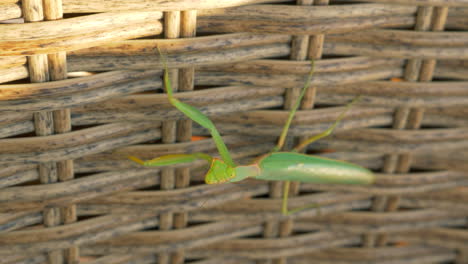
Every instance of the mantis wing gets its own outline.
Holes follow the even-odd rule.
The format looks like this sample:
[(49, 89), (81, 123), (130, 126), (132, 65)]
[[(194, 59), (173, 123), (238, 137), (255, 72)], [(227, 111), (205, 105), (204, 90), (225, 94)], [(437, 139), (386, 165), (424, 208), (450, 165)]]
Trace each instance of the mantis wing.
[(259, 165), (261, 169), (261, 173), (253, 178), (264, 180), (277, 181), (292, 181), (309, 182), (321, 184), (363, 184), (361, 185), (371, 184), (375, 181), (375, 177), (371, 171), (358, 165), (342, 161), (330, 159), (322, 157), (307, 155), (297, 153), (281, 152), (277, 152), (266, 156), (259, 161)]

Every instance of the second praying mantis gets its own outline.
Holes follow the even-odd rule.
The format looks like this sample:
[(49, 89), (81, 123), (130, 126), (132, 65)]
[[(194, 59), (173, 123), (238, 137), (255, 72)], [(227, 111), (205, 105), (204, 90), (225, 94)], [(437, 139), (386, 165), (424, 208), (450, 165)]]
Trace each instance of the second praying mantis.
[(354, 164), (342, 161), (298, 153), (310, 144), (331, 134), (334, 129), (344, 117), (348, 109), (357, 101), (358, 97), (346, 106), (346, 109), (328, 129), (321, 133), (313, 136), (299, 144), (290, 152), (281, 151), (284, 145), (290, 125), (299, 106), (311, 82), (314, 71), (314, 61), (311, 61), (311, 71), (301, 92), (290, 112), (276, 146), (268, 153), (257, 158), (252, 164), (244, 165), (236, 165), (218, 131), (210, 119), (194, 107), (180, 101), (174, 97), (164, 56), (159, 52), (165, 68), (164, 81), (168, 97), (171, 104), (188, 117), (203, 127), (209, 130), (219, 152), (221, 159), (202, 153), (164, 155), (151, 160), (144, 161), (132, 156), (128, 158), (144, 166), (165, 166), (190, 162), (201, 159), (206, 160), (211, 166), (205, 177), (205, 183), (210, 184), (217, 184), (231, 182), (237, 182), (249, 178), (270, 181), (285, 181), (282, 202), (282, 215), (289, 215), (313, 206), (307, 206), (290, 210), (288, 208), (288, 197), (290, 181), (308, 182), (322, 184), (355, 184), (368, 185), (374, 182), (374, 175), (370, 170)]

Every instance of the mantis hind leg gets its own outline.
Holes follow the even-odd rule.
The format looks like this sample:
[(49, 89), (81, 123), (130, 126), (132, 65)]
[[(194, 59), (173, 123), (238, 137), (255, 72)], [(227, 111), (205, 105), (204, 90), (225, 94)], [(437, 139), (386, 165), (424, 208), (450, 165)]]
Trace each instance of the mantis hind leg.
[(287, 216), (304, 210), (313, 208), (317, 208), (319, 216), (321, 214), (320, 209), (320, 205), (315, 203), (311, 204), (301, 207), (295, 208), (291, 210), (288, 209), (288, 201), (290, 185), (290, 181), (285, 181), (284, 186), (283, 192), (282, 209), (282, 214)]
[(354, 104), (360, 99), (360, 96), (356, 96), (351, 102), (347, 104), (345, 109), (339, 116), (335, 122), (326, 130), (319, 134), (315, 135), (304, 141), (297, 146), (292, 150), (295, 152), (299, 152), (309, 145), (310, 144), (318, 140), (330, 135), (336, 127), (341, 121), (352, 106)]

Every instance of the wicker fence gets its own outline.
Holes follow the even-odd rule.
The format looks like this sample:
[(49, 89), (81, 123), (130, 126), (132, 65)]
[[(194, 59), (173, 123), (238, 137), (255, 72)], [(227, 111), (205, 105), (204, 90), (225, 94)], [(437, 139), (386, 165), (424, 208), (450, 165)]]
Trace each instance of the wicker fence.
[[(196, 264), (227, 263), (468, 263), (468, 0), (392, 0), (352, 1), (304, 0), (299, 2), (250, 0), (130, 0), (89, 1), (83, 0), (0, 0), (0, 158), (0, 263), (192, 263)], [(162, 65), (156, 46), (166, 54), (172, 82), (179, 99), (198, 107), (215, 122), (237, 161), (245, 162), (270, 150), (274, 145), (292, 105), (310, 70), (310, 59), (316, 59), (316, 73), (291, 129), (296, 141), (324, 130), (338, 117), (346, 103), (357, 95), (362, 95), (362, 100), (350, 110), (333, 135), (312, 145), (308, 150), (324, 156), (351, 161), (376, 171), (377, 183), (371, 187), (294, 183), (289, 205), (295, 207), (314, 202), (321, 206), (286, 217), (280, 214), (281, 182), (246, 181), (236, 184), (207, 185), (202, 182), (207, 165), (203, 162), (159, 168), (145, 168), (127, 159), (129, 155), (150, 159), (164, 154), (202, 152), (216, 154), (216, 149), (206, 130), (193, 123), (170, 105), (162, 88)]]

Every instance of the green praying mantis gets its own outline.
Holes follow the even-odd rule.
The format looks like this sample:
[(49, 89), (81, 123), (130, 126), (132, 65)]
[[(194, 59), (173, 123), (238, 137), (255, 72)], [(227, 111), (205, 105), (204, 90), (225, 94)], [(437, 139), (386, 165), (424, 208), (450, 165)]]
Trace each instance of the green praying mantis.
[(166, 61), (163, 54), (159, 51), (165, 69), (164, 80), (169, 102), (188, 117), (203, 127), (209, 130), (219, 152), (221, 159), (202, 153), (165, 155), (151, 160), (144, 161), (132, 156), (128, 158), (144, 166), (165, 166), (191, 162), (202, 159), (207, 161), (211, 165), (205, 177), (205, 183), (210, 184), (216, 184), (241, 181), (248, 178), (270, 181), (285, 181), (281, 210), (283, 215), (289, 215), (311, 207), (307, 206), (290, 210), (288, 208), (288, 201), (290, 181), (308, 182), (322, 184), (358, 184), (365, 185), (374, 183), (374, 174), (369, 170), (360, 166), (347, 162), (298, 153), (310, 144), (331, 134), (334, 129), (344, 117), (346, 113), (359, 98), (358, 96), (351, 102), (347, 106), (337, 119), (328, 129), (321, 133), (313, 136), (299, 144), (290, 152), (282, 152), (289, 128), (296, 112), (311, 82), (314, 71), (314, 61), (311, 62), (311, 71), (301, 92), (289, 114), (277, 144), (270, 152), (257, 158), (251, 165), (236, 165), (218, 131), (210, 119), (194, 107), (180, 101), (174, 97), (168, 73)]

